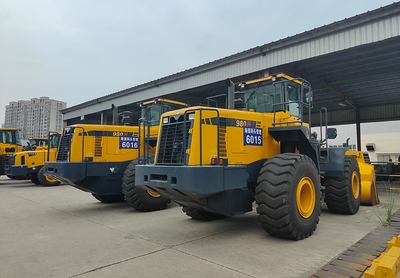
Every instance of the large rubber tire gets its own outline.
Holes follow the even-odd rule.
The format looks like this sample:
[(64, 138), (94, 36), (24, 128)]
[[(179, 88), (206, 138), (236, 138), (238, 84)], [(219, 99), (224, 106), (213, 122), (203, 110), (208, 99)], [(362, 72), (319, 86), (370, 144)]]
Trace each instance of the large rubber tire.
[(342, 214), (347, 214), (352, 215), (358, 212), (361, 201), (361, 187), (360, 172), (358, 164), (356, 158), (352, 156), (346, 156), (344, 162), (344, 172), (342, 177), (334, 178), (326, 178), (323, 183), (325, 187), (325, 201), (327, 206), (330, 211), (335, 213)]
[[(126, 202), (134, 208), (139, 211), (147, 212), (165, 209), (171, 201), (170, 199), (163, 197), (157, 193), (152, 191), (149, 191), (136, 187), (135, 182), (135, 167), (140, 160), (136, 159), (131, 161), (125, 170), (123, 175), (122, 184), (122, 191), (125, 197)], [(154, 156), (150, 154), (150, 161), (153, 161)]]
[(38, 178), (38, 180), (42, 186), (56, 186), (60, 184), (60, 182), (56, 180), (51, 178), (44, 175), (44, 167), (42, 167), (39, 171), (37, 176)]
[(124, 196), (123, 194), (109, 195), (101, 195), (93, 193), (92, 192), (92, 196), (98, 200), (99, 201), (103, 203), (114, 203), (123, 202), (124, 200)]
[(30, 174), (30, 178), (31, 182), (32, 182), (37, 185), (40, 185), (41, 184), (39, 180), (38, 179), (38, 173), (32, 173), (34, 174)]
[(192, 208), (184, 206), (183, 205), (182, 210), (187, 216), (188, 216), (196, 220), (205, 221), (210, 221), (222, 218), (224, 217), (224, 215), (213, 213)]
[(320, 178), (318, 171), (313, 161), (306, 155), (286, 153), (272, 157), (266, 161), (260, 171), (257, 182), (256, 193), (257, 212), (263, 228), (272, 235), (279, 237), (297, 240), (306, 238), (313, 234), (319, 221), (319, 216), (321, 211), (320, 200), (321, 191)]

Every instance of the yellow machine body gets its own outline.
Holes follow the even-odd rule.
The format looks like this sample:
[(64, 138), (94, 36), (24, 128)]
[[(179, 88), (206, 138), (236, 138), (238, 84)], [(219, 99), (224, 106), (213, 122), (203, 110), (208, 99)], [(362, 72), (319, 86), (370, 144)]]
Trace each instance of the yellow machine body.
[[(134, 146), (141, 146), (141, 152), (143, 152), (144, 143), (139, 144), (139, 130), (138, 126), (126, 126), (104, 125), (94, 125), (78, 124), (67, 127), (66, 131), (68, 132), (68, 128), (75, 131), (71, 140), (67, 158), (69, 162), (84, 162), (88, 161), (95, 162), (119, 162), (132, 160), (137, 158), (138, 154), (138, 148)], [(158, 134), (158, 126), (151, 127), (150, 137), (156, 138)], [(152, 154), (155, 151), (153, 147), (147, 146)]]
[[(191, 147), (185, 151), (189, 156), (188, 165), (196, 165), (211, 164), (212, 159), (216, 158), (227, 159), (229, 165), (246, 165), (275, 155), (280, 153), (280, 144), (269, 134), (268, 129), (274, 121), (274, 115), (271, 113), (255, 113), (251, 111), (243, 111), (223, 109), (205, 109), (202, 107), (193, 107), (196, 120), (193, 127), (188, 133), (202, 134), (202, 137), (198, 136), (192, 138)], [(276, 112), (276, 120), (283, 122), (287, 122), (286, 126), (290, 126), (301, 125), (296, 122), (297, 118), (292, 116), (287, 112)], [(212, 122), (218, 114), (220, 118), (225, 118), (229, 123), (218, 132), (218, 126)], [(164, 114), (163, 117), (173, 117), (174, 113), (182, 113), (178, 110), (173, 112)], [(303, 126), (308, 128), (308, 124)], [(200, 113), (202, 114), (200, 119)]]

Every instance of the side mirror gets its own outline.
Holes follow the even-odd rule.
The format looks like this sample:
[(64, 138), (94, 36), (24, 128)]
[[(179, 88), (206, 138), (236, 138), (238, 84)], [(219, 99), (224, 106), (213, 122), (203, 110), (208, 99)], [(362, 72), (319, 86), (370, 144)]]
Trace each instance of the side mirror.
[(327, 131), (327, 139), (335, 139), (337, 136), (337, 129), (335, 128), (328, 128)]

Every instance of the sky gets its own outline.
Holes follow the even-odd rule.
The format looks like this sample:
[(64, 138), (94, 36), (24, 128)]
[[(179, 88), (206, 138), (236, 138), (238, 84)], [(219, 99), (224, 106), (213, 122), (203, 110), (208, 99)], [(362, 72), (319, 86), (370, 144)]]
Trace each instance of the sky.
[(258, 46), (282, 39), (391, 4), (394, 0), (316, 0), (312, 1), (288, 0), (274, 1), (268, 0), (167, 0), (107, 0), (0, 0), (0, 125), (4, 123), (5, 107), (10, 101), (27, 100), (44, 96), (66, 102), (68, 107), (167, 76)]

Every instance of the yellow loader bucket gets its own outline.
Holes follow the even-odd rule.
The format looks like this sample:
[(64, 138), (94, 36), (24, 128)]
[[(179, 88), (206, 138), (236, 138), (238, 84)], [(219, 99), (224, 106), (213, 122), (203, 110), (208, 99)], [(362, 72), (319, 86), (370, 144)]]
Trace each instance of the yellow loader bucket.
[(361, 179), (361, 204), (368, 205), (374, 205), (379, 203), (378, 191), (377, 191), (375, 174), (374, 167), (372, 164), (365, 162), (365, 159), (363, 153), (358, 151), (347, 151), (345, 155), (355, 156), (357, 160), (359, 166)]

